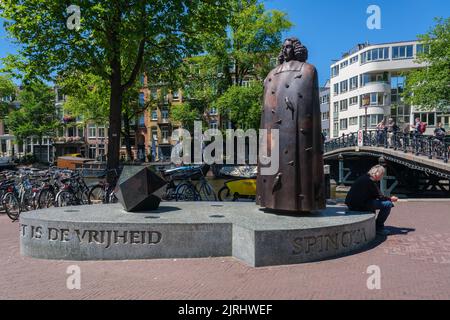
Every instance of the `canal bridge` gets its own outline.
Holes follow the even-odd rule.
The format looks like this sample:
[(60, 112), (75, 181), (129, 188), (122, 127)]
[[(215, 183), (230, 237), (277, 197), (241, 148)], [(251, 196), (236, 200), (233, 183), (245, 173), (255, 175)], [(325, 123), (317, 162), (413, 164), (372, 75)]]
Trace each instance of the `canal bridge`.
[(379, 163), (387, 167), (387, 174), (381, 183), (381, 190), (387, 194), (394, 192), (404, 194), (410, 197), (450, 197), (450, 166), (449, 162), (450, 148), (450, 136), (440, 140), (433, 136), (421, 135), (410, 133), (406, 134), (401, 132), (389, 133), (382, 131), (369, 130), (351, 133), (330, 141), (325, 142), (324, 149), (324, 158), (326, 163), (331, 165), (331, 175), (340, 185), (351, 185), (356, 178), (367, 171), (372, 166)]

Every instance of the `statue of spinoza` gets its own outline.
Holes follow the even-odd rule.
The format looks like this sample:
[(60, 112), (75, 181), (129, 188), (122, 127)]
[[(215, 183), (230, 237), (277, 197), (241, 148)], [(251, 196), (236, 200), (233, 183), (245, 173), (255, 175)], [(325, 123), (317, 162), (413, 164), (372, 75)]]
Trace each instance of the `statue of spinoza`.
[(279, 140), (268, 144), (268, 153), (274, 147), (273, 143), (278, 143), (279, 151), (279, 171), (272, 175), (261, 175), (261, 168), (265, 167), (260, 163), (258, 167), (257, 190), (257, 204), (264, 208), (280, 212), (302, 214), (321, 210), (326, 207), (325, 194), (323, 151), (323, 138), (321, 130), (321, 117), (319, 97), (318, 76), (316, 69), (313, 65), (307, 63), (308, 51), (297, 38), (288, 38), (284, 43), (279, 59), (279, 65), (269, 73), (264, 83), (264, 103), (260, 128), (270, 130), (279, 129)]

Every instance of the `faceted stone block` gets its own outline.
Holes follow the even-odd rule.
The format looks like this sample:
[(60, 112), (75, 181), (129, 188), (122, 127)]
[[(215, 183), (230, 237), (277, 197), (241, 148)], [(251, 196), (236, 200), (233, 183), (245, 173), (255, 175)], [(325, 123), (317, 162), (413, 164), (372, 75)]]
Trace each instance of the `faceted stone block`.
[(132, 212), (150, 210), (157, 210), (161, 201), (160, 197), (157, 195), (161, 188), (165, 186), (168, 183), (156, 173), (147, 167), (137, 166), (125, 166), (119, 180), (116, 191), (117, 198), (127, 212)]

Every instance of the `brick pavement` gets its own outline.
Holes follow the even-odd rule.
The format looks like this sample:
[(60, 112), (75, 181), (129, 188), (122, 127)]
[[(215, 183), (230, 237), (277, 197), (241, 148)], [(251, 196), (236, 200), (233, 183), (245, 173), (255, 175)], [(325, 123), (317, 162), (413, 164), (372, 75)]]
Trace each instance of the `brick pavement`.
[[(380, 239), (369, 249), (360, 253), (332, 260), (301, 265), (253, 269), (232, 258), (140, 261), (90, 262), (70, 262), (37, 260), (20, 256), (18, 241), (19, 232), (17, 223), (12, 224), (6, 216), (0, 214), (0, 299), (7, 299), (395, 299), (450, 299), (450, 202), (429, 202), (403, 202), (398, 204), (388, 222), (396, 234), (386, 239)], [(74, 264), (81, 266), (81, 290), (70, 290), (66, 289), (67, 267)], [(369, 276), (366, 272), (369, 265), (378, 265), (381, 269), (381, 290), (368, 290), (366, 284)]]

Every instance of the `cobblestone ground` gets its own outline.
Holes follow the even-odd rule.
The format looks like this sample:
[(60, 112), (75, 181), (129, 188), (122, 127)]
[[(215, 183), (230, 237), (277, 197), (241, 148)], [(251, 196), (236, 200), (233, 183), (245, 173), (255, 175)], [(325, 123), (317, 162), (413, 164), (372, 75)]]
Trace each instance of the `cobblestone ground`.
[[(403, 202), (398, 204), (388, 222), (393, 235), (386, 239), (378, 238), (375, 244), (363, 252), (337, 259), (301, 265), (253, 269), (232, 258), (142, 261), (96, 262), (75, 263), (81, 268), (81, 290), (67, 290), (67, 269), (73, 262), (37, 260), (20, 256), (18, 240), (19, 230), (18, 223), (13, 223), (4, 215), (0, 215), (0, 298), (5, 299), (450, 299), (450, 201), (422, 202)], [(374, 265), (379, 266), (381, 271), (381, 290), (371, 290), (367, 289), (368, 267)]]

